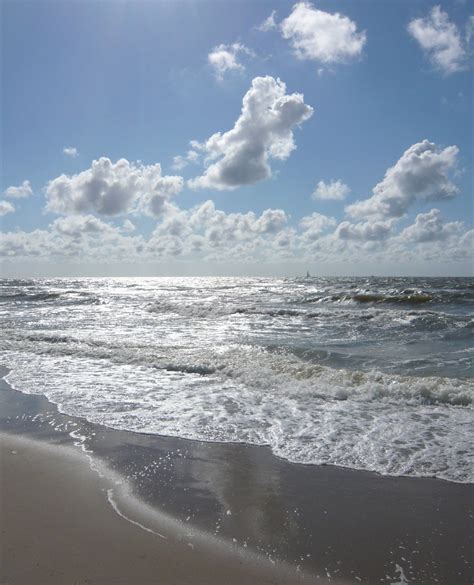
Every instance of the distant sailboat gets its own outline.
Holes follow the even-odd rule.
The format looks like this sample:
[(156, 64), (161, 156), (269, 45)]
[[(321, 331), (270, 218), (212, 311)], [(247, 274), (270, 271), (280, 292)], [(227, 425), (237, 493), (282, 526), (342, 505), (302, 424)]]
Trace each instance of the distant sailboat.
[(310, 274), (309, 271), (307, 271), (306, 276), (306, 278), (310, 278)]

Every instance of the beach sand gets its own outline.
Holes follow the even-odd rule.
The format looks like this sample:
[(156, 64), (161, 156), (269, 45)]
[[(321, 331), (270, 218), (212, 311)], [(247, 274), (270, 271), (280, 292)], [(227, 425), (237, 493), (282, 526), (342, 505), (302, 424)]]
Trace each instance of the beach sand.
[(71, 584), (131, 585), (160, 584), (193, 584), (198, 585), (304, 583), (310, 582), (289, 569), (272, 565), (267, 559), (259, 559), (237, 547), (217, 545), (213, 538), (207, 539), (204, 535), (187, 537), (186, 531), (164, 519), (156, 534), (142, 528), (119, 515), (109, 501), (107, 495), (113, 484), (107, 477), (102, 477), (90, 468), (87, 456), (67, 448), (48, 445), (2, 434), (0, 441), (1, 447), (1, 565), (0, 582), (10, 585)]
[[(295, 464), (276, 458), (267, 447), (238, 444), (210, 443), (114, 430), (59, 413), (43, 396), (18, 393), (3, 380), (0, 385), (0, 427), (2, 431), (1, 490), (1, 583), (28, 585), (46, 584), (143, 585), (152, 584), (253, 585), (288, 583), (466, 585), (472, 584), (473, 486), (425, 478), (388, 477), (338, 467)], [(74, 442), (93, 453), (87, 457)], [(90, 469), (90, 460), (103, 476)]]

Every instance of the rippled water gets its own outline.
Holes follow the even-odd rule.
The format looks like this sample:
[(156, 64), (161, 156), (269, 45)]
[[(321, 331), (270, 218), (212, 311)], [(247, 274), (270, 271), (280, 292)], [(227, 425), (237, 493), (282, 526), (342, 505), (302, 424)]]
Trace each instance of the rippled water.
[(295, 462), (336, 464), (388, 474), (431, 475), (457, 481), (473, 481), (472, 451), (473, 351), (472, 347), (474, 279), (338, 278), (279, 279), (257, 278), (196, 278), (104, 279), (55, 279), (3, 280), (0, 303), (3, 326), (1, 363), (12, 369), (7, 381), (23, 392), (44, 394), (65, 412), (116, 428), (216, 441), (235, 441), (269, 445), (276, 455)]

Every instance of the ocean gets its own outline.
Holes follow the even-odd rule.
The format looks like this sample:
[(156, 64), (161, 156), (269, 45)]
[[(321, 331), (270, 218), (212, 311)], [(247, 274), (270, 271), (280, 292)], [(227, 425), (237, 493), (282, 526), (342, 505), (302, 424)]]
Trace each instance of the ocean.
[(223, 443), (243, 443), (269, 446), (275, 455), (290, 462), (333, 465), (397, 476), (426, 476), (470, 484), (474, 479), (472, 434), (473, 428), (473, 327), (474, 279), (462, 278), (324, 278), (162, 277), (158, 278), (62, 278), (2, 279), (0, 310), (3, 326), (0, 364), (8, 368), (7, 383), (23, 393), (43, 395), (64, 413), (115, 429)]

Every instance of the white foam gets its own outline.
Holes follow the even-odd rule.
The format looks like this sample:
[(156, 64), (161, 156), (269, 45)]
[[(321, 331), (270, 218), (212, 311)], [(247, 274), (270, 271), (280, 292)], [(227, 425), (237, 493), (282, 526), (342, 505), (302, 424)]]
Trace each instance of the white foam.
[(471, 434), (473, 385), (465, 381), (441, 378), (402, 377), (374, 372), (353, 372), (309, 364), (289, 354), (277, 354), (247, 346), (226, 346), (206, 355), (208, 376), (199, 374), (200, 369), (190, 356), (182, 368), (161, 369), (129, 364), (112, 364), (106, 360), (93, 360), (89, 358), (39, 356), (17, 353), (9, 355), (12, 370), (7, 379), (17, 389), (44, 394), (64, 412), (115, 428), (195, 439), (240, 442), (269, 445), (275, 454), (293, 462), (338, 465), (375, 471), (383, 474), (435, 476), (456, 481), (473, 481)]
[(403, 568), (399, 564), (395, 564), (395, 571), (397, 574), (397, 581), (393, 581), (390, 585), (409, 585), (409, 581), (405, 575)]
[(107, 498), (109, 502), (117, 514), (131, 523), (150, 533), (163, 539), (166, 539), (166, 537), (160, 533), (147, 527), (139, 522), (136, 521), (131, 518), (123, 513), (120, 509), (115, 499), (114, 494), (113, 488), (109, 488), (107, 491)]

